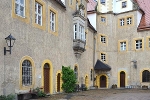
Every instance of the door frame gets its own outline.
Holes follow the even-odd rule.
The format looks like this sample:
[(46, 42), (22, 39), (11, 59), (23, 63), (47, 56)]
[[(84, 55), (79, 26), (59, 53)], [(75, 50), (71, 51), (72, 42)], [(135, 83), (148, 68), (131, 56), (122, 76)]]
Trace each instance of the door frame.
[(49, 84), (50, 82), (49, 89), (51, 95), (53, 92), (53, 66), (51, 61), (47, 59), (43, 61), (41, 67), (42, 65), (41, 70), (41, 75), (39, 75), (39, 78), (41, 76), (41, 82), (42, 86), (41, 86), (44, 90), (44, 66), (47, 62), (49, 65), (50, 69), (49, 73), (50, 71), (49, 76), (50, 79), (49, 82), (50, 80)]
[(124, 71), (123, 72), (125, 73), (125, 86), (127, 86), (127, 72), (124, 70), (120, 70), (119, 72), (118, 70), (118, 83), (117, 87), (120, 88), (120, 72)]

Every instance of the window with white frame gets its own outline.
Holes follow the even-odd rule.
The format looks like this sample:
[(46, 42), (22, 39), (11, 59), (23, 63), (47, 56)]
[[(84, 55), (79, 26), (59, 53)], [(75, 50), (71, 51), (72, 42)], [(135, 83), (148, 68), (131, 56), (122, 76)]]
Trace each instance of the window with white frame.
[(102, 4), (105, 4), (105, 0), (100, 0), (101, 5)]
[(55, 33), (55, 18), (56, 14), (54, 12), (50, 11), (50, 30), (54, 31)]
[(125, 8), (127, 5), (127, 1), (123, 1), (125, 2), (122, 2), (122, 8)]
[(101, 34), (100, 40), (102, 43), (106, 43), (106, 36), (102, 36)]
[(141, 49), (142, 47), (142, 39), (140, 40), (135, 40), (135, 43), (136, 49)]
[(77, 24), (74, 24), (74, 39), (77, 39)]
[(132, 19), (133, 18), (129, 17), (127, 19), (127, 25), (133, 24), (132, 23)]
[(120, 19), (120, 26), (124, 26), (124, 19)]
[(35, 3), (35, 23), (41, 25), (42, 27), (42, 5), (40, 3), (36, 2)]
[(106, 60), (106, 54), (102, 53), (101, 54), (101, 60), (105, 62)]
[(126, 49), (126, 42), (120, 42), (120, 51), (125, 51)]
[(105, 22), (106, 20), (106, 18), (105, 17), (101, 17), (101, 22)]
[(25, 0), (15, 0), (15, 13), (20, 16), (23, 17), (25, 17)]
[(23, 86), (27, 86), (32, 85), (32, 65), (30, 61), (28, 60), (24, 60), (22, 64), (22, 84)]

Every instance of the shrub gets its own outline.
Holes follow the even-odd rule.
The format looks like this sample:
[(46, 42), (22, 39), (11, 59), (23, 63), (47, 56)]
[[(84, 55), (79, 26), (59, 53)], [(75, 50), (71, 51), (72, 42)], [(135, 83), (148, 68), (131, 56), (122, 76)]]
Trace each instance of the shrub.
[(0, 100), (14, 100), (15, 99), (15, 95), (11, 94), (10, 94), (6, 96), (4, 95), (0, 95)]
[(75, 87), (76, 83), (76, 78), (74, 72), (70, 67), (66, 67), (62, 66), (62, 78), (63, 82), (62, 87), (63, 91), (67, 93), (74, 92)]

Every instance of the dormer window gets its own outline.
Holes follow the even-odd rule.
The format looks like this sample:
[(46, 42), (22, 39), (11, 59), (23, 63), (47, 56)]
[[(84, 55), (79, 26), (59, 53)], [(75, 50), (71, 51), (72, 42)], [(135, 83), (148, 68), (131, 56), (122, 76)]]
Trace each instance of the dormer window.
[(126, 8), (127, 4), (127, 1), (123, 2), (122, 3), (122, 8)]
[(105, 0), (100, 0), (101, 4), (105, 4)]

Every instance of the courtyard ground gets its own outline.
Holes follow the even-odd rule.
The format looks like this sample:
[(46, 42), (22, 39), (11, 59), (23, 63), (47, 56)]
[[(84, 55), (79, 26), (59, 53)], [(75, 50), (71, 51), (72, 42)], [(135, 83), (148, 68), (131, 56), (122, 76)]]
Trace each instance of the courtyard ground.
[(66, 94), (68, 93), (63, 93), (51, 95), (49, 97), (41, 99), (37, 99), (40, 100), (150, 100), (150, 90), (148, 89), (149, 90), (133, 89), (96, 89), (98, 90), (93, 90), (83, 91), (72, 93)]

